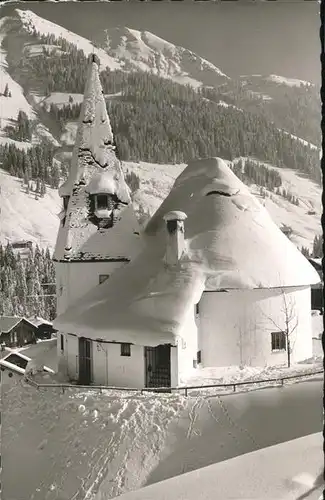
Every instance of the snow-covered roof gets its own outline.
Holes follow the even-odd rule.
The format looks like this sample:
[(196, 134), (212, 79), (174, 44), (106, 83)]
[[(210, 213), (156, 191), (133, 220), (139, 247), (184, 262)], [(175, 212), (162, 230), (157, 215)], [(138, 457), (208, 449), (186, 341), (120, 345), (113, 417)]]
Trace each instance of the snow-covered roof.
[[(319, 282), (319, 276), (309, 263), (272, 221), (267, 212), (233, 173), (223, 160), (215, 158), (191, 162), (176, 181), (171, 192), (146, 227), (146, 247), (129, 265), (115, 271), (109, 280), (98, 286), (69, 309), (54, 322), (55, 328), (92, 338), (141, 343), (145, 345), (157, 345), (164, 342), (175, 343), (175, 336), (180, 335), (182, 325), (187, 313), (199, 301), (203, 290), (246, 289), (301, 286)], [(177, 265), (170, 266), (165, 263), (167, 236), (164, 215), (175, 210), (187, 213), (185, 224), (185, 249)]]
[(47, 325), (52, 327), (53, 323), (41, 317), (36, 317), (38, 316), (34, 317), (33, 317), (28, 320), (31, 323), (35, 326), (38, 327), (41, 325)]
[(31, 325), (35, 327), (35, 324), (33, 323), (29, 320), (24, 317), (12, 316), (0, 316), (0, 333), (8, 333), (16, 326), (22, 321), (25, 321)]
[(267, 500), (312, 499), (316, 500), (322, 498), (322, 492), (324, 487), (323, 470), (322, 436), (320, 432), (255, 451), (192, 471), (181, 475), (160, 481), (143, 488), (125, 493), (115, 499), (122, 500), (180, 500), (203, 500), (220, 499), (225, 500), (244, 499), (255, 500), (260, 499)]
[(299, 286), (319, 283), (319, 277), (308, 261), (272, 220), (268, 212), (250, 192), (221, 158), (210, 158), (192, 161), (176, 180), (170, 193), (148, 223), (145, 232), (147, 236), (158, 235), (164, 228), (163, 216), (169, 211), (180, 210), (186, 213), (188, 217), (185, 223), (185, 237), (187, 241), (187, 250), (192, 259), (198, 262), (209, 278), (207, 288), (211, 289), (238, 288), (266, 288)]
[[(70, 198), (64, 224), (60, 226), (53, 260), (75, 260), (79, 261), (92, 260), (129, 260), (141, 249), (140, 236), (140, 228), (132, 206), (128, 188), (124, 179), (120, 163), (116, 155), (112, 130), (99, 77), (98, 58), (92, 54), (89, 58), (89, 68), (79, 122), (69, 177), (59, 190), (60, 196), (69, 196)], [(108, 193), (115, 195), (114, 218), (114, 227), (99, 230), (89, 219), (89, 194), (100, 193)]]

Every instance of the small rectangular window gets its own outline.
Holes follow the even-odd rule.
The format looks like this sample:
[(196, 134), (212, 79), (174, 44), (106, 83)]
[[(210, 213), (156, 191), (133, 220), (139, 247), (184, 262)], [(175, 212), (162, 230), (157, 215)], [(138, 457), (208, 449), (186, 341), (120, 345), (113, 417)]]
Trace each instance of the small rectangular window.
[(272, 351), (286, 350), (286, 336), (285, 332), (281, 331), (277, 331), (279, 332), (272, 332), (271, 335), (271, 345)]
[(197, 363), (200, 364), (201, 362), (201, 351), (200, 349), (197, 353)]
[(107, 209), (108, 205), (108, 196), (105, 194), (99, 194), (96, 196), (97, 206), (97, 210)]
[(99, 277), (99, 284), (101, 284), (109, 278), (109, 275), (100, 274)]
[(127, 343), (122, 343), (121, 346), (121, 356), (131, 356), (131, 344)]
[(60, 336), (60, 346), (62, 353), (64, 350), (64, 336), (62, 333)]

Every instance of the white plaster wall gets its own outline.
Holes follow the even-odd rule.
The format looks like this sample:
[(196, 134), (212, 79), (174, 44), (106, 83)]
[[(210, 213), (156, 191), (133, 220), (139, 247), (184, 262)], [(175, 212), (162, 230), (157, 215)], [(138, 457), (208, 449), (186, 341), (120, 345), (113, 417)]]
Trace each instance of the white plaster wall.
[(182, 377), (186, 377), (193, 372), (193, 360), (196, 360), (197, 356), (198, 346), (198, 331), (193, 308), (191, 308), (188, 312), (186, 319), (183, 326), (181, 330), (177, 341), (178, 363), (178, 377), (177, 386), (181, 381)]
[[(293, 362), (305, 359), (312, 356), (312, 335), (310, 301), (310, 287), (297, 287), (283, 290), (279, 289), (223, 292), (204, 292), (200, 302), (200, 315), (198, 339), (198, 347), (201, 351), (203, 367), (242, 365), (259, 366), (284, 364), (287, 360), (287, 351), (271, 352), (271, 332), (285, 329), (286, 310), (292, 309), (297, 318), (298, 326), (290, 338), (293, 351), (291, 358)], [(294, 326), (296, 320), (294, 316), (290, 324), (289, 329)]]
[(131, 345), (131, 356), (129, 357), (120, 355), (120, 344), (111, 343), (93, 342), (93, 383), (96, 385), (103, 385), (125, 387), (143, 388), (145, 384), (144, 346)]
[(125, 262), (111, 262), (67, 263), (60, 263), (56, 262), (55, 265), (56, 275), (57, 315), (61, 314), (73, 303), (92, 289), (99, 284), (99, 275), (106, 274), (110, 275), (119, 267), (128, 264)]
[(318, 357), (323, 357), (324, 353), (323, 354), (322, 340), (318, 338), (314, 338), (312, 339), (313, 347), (313, 356)]

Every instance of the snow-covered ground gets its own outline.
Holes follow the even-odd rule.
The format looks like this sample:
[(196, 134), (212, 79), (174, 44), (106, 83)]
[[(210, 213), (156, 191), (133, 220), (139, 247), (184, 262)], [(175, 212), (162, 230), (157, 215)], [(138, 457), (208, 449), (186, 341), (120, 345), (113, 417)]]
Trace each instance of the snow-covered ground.
[(307, 142), (307, 141), (296, 136), (295, 135), (285, 131), (282, 129), (278, 129), (280, 130), (287, 135), (288, 135), (292, 138), (300, 142), (305, 146), (310, 147), (312, 149), (318, 149), (317, 146), (311, 143)]
[[(105, 477), (105, 490), (106, 498), (114, 497), (124, 491), (139, 487), (156, 464), (163, 446), (168, 426), (184, 408), (186, 400), (177, 395), (165, 395), (161, 397), (135, 395), (131, 393), (104, 392), (101, 396), (97, 391), (68, 390), (64, 393), (55, 389), (39, 391), (16, 378), (9, 388), (4, 381), (5, 395), (2, 400), (5, 410), (2, 422), (2, 456), (5, 457), (7, 473), (2, 478), (5, 498), (44, 500), (56, 499), (69, 500), (73, 498), (77, 500), (93, 499), (100, 484)], [(20, 480), (16, 481), (18, 469)]]
[(299, 87), (302, 85), (306, 85), (310, 86), (312, 85), (310, 82), (298, 79), (284, 77), (282, 76), (272, 74), (267, 77), (267, 80), (280, 84), (286, 85), (290, 87)]
[(214, 498), (229, 500), (237, 498), (246, 498), (252, 500), (296, 500), (300, 499), (317, 500), (323, 498), (321, 494), (324, 486), (323, 471), (322, 433), (316, 433), (304, 437), (256, 451), (173, 478), (134, 492), (128, 493), (119, 497), (120, 500), (163, 500), (167, 499), (172, 500), (184, 499), (189, 500), (210, 500)]
[[(219, 384), (246, 383), (257, 381), (256, 383), (240, 386), (236, 388), (236, 392), (242, 392), (255, 390), (260, 388), (279, 385), (281, 381), (269, 382), (269, 380), (298, 375), (303, 377), (303, 375), (323, 370), (322, 357), (319, 357), (306, 360), (305, 362), (293, 365), (289, 368), (285, 366), (281, 367), (251, 367), (247, 366), (241, 367), (236, 366), (215, 368), (204, 368), (198, 369), (194, 372), (181, 380), (180, 386), (203, 386)], [(196, 394), (216, 394), (231, 393), (234, 387), (228, 387), (206, 388), (189, 390), (188, 394), (192, 396)], [(298, 383), (302, 379), (292, 379), (284, 383)], [(265, 380), (265, 383), (258, 383), (261, 380)]]
[(25, 112), (29, 119), (35, 118), (35, 114), (32, 108), (29, 104), (24, 96), (23, 90), (19, 84), (13, 80), (7, 71), (8, 66), (6, 58), (6, 51), (1, 47), (2, 41), (5, 35), (2, 31), (2, 26), (6, 19), (0, 19), (0, 94), (3, 94), (3, 93), (7, 84), (12, 97), (7, 97), (0, 95), (0, 135), (5, 126), (11, 125), (11, 121), (17, 119), (17, 116), (20, 110)]
[(47, 191), (44, 198), (35, 199), (34, 193), (26, 194), (25, 187), (22, 187), (22, 181), (9, 175), (6, 171), (0, 170), (0, 204), (1, 210), (0, 217), (1, 223), (0, 240), (2, 244), (6, 244), (8, 239), (9, 241), (24, 240), (30, 240), (42, 247), (48, 246), (53, 249), (59, 225), (59, 219), (57, 214), (60, 212), (61, 204), (57, 190), (47, 187)]
[(76, 387), (72, 389), (38, 389), (26, 384), (18, 375), (10, 378), (5, 370), (2, 382), (2, 455), (5, 466), (2, 475), (2, 490), (5, 499), (62, 500), (106, 500), (128, 491), (245, 453), (321, 430), (322, 421), (320, 393), (322, 381), (310, 381), (282, 388), (269, 389), (224, 397), (207, 397), (185, 398), (177, 394), (142, 395), (129, 392), (86, 390)]

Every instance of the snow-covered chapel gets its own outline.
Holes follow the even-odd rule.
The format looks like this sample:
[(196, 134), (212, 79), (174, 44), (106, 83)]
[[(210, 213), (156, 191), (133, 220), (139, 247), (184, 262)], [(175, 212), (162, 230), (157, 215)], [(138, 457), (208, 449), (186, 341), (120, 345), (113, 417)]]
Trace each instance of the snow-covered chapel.
[(280, 365), (286, 362), (289, 347), (293, 363), (312, 356), (311, 285), (319, 282), (318, 274), (306, 259), (272, 221), (266, 210), (221, 158), (200, 159), (190, 163), (176, 180), (168, 196), (146, 226), (145, 231), (140, 230), (116, 152), (111, 128), (99, 76), (99, 63), (95, 56), (91, 56), (85, 92), (69, 178), (59, 189), (63, 207), (54, 258), (57, 277), (57, 296), (58, 316), (53, 325), (58, 331), (58, 371), (67, 379), (78, 383), (126, 387), (160, 387), (177, 386), (182, 378), (199, 367)]

